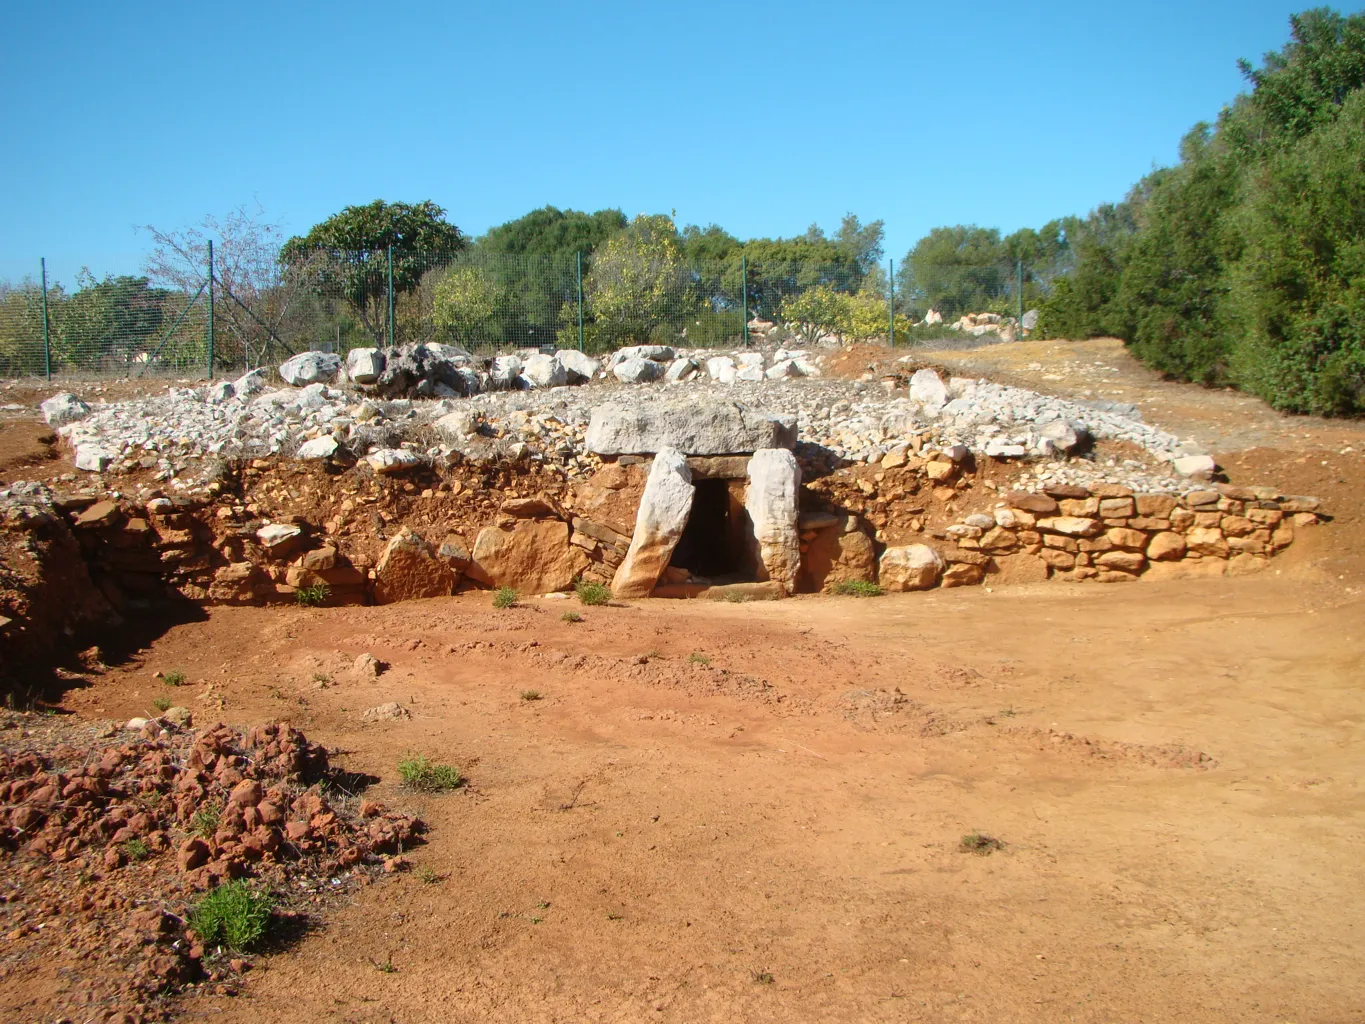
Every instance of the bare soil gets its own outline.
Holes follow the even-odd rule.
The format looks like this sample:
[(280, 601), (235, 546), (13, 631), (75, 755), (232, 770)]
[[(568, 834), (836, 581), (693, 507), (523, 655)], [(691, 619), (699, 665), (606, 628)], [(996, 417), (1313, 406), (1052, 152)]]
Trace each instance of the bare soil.
[[(1255, 400), (1163, 382), (1101, 343), (1028, 343), (922, 355), (927, 363), (1062, 393), (1138, 402), (1149, 420), (1205, 440), (1233, 480), (1319, 495), (1329, 516), (1257, 577), (1138, 583), (1130, 586), (1044, 584), (746, 604), (649, 601), (601, 608), (544, 599), (499, 612), (482, 593), (375, 608), (220, 608), (172, 627), (65, 694), (61, 707), (83, 720), (144, 716), (169, 688), (152, 674), (179, 668), (188, 680), (171, 695), (197, 718), (244, 725), (285, 718), (332, 750), (335, 765), (380, 778), (364, 795), (428, 823), (427, 844), (409, 854), (417, 869), (349, 892), (316, 930), (284, 951), (258, 956), (233, 984), (183, 1002), (180, 1019), (247, 1022), (534, 1021), (1139, 1021), (1356, 1022), (1365, 1020), (1365, 745), (1365, 576), (1360, 424), (1280, 417)], [(459, 765), (471, 784), (457, 793), (418, 797), (399, 788), (395, 762), (414, 751)], [(366, 651), (389, 665), (376, 680), (355, 678), (348, 666)], [(395, 700), (412, 718), (366, 724), (365, 710)]]

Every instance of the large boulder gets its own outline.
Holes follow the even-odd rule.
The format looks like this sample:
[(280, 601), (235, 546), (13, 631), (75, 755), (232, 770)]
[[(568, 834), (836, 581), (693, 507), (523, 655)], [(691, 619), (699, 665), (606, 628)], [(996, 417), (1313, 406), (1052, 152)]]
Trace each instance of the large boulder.
[(447, 561), (439, 557), (434, 547), (421, 536), (404, 526), (387, 544), (375, 569), (375, 600), (381, 605), (406, 600), (451, 595), (458, 580), (458, 575)]
[(510, 587), (522, 594), (544, 594), (568, 590), (586, 563), (586, 556), (569, 542), (570, 531), (567, 522), (549, 520), (519, 520), (511, 527), (491, 527), (481, 530), (476, 539), (466, 576), (489, 586)]
[(614, 374), (622, 383), (645, 383), (657, 380), (665, 374), (667, 368), (666, 364), (645, 358), (634, 357), (616, 363), (611, 369)]
[(935, 411), (940, 409), (948, 402), (948, 393), (946, 385), (935, 371), (929, 368), (922, 368), (912, 375), (909, 385), (909, 391), (911, 400)]
[(556, 352), (555, 356), (564, 368), (568, 376), (568, 383), (572, 384), (585, 383), (595, 377), (602, 367), (600, 361), (575, 349), (561, 349)]
[(668, 346), (658, 345), (639, 345), (625, 347), (614, 352), (610, 358), (609, 367), (613, 369), (621, 363), (633, 359), (640, 359), (665, 363), (672, 361), (675, 357), (674, 349)]
[(383, 368), (374, 383), (380, 393), (388, 397), (450, 397), (476, 395), (482, 388), (480, 377), (470, 366), (470, 354), (455, 346), (432, 343), (392, 348), (383, 353)]
[(732, 401), (690, 401), (652, 402), (635, 405), (607, 404), (594, 409), (585, 439), (587, 450), (603, 455), (646, 454), (672, 448), (690, 455), (713, 455), (746, 453), (768, 448), (792, 448), (796, 440), (796, 417), (789, 415), (780, 416), (752, 409)]
[(54, 427), (58, 427), (84, 419), (91, 413), (90, 407), (76, 395), (71, 393), (59, 393), (41, 403), (39, 408), (47, 424)]
[(386, 359), (383, 352), (376, 348), (359, 348), (350, 350), (347, 354), (347, 374), (352, 382), (364, 385), (375, 384), (384, 371)]
[(752, 526), (752, 548), (758, 581), (771, 580), (780, 583), (788, 594), (794, 592), (801, 561), (800, 542), (797, 524), (800, 469), (791, 450), (779, 449), (759, 449), (749, 461), (745, 508)]
[(828, 590), (837, 584), (847, 582), (876, 582), (877, 560), (874, 543), (866, 533), (857, 529), (845, 530), (844, 517), (831, 517), (837, 520), (834, 524), (816, 530), (803, 557), (801, 583), (802, 589), (810, 591)]
[(944, 559), (934, 548), (923, 544), (887, 547), (881, 557), (879, 565), (879, 583), (885, 591), (909, 591), (930, 589), (937, 584), (942, 577), (946, 566)]
[(548, 356), (539, 354), (531, 356), (525, 360), (522, 372), (522, 376), (531, 387), (543, 389), (566, 385), (568, 381), (568, 372), (557, 356)]
[(284, 362), (279, 368), (280, 375), (288, 384), (299, 387), (315, 383), (332, 381), (336, 376), (341, 366), (341, 359), (333, 353), (316, 351), (309, 351), (294, 356)]
[(524, 364), (521, 358), (515, 355), (504, 355), (493, 358), (490, 369), (490, 387), (498, 389), (510, 389), (515, 388), (524, 368)]
[(681, 451), (666, 447), (656, 453), (641, 501), (630, 546), (612, 581), (613, 594), (623, 598), (637, 598), (649, 596), (669, 562), (686, 526), (691, 510), (694, 493), (686, 457)]
[(233, 392), (236, 397), (243, 400), (263, 392), (267, 386), (267, 372), (260, 367), (247, 372), (232, 382)]

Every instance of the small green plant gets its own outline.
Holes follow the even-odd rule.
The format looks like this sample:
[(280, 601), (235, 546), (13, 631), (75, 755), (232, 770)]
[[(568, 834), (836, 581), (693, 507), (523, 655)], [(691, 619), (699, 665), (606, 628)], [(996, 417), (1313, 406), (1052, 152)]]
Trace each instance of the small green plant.
[(578, 623), (583, 621), (583, 616), (576, 611), (570, 610), (563, 613), (561, 620), (567, 623)]
[(831, 589), (831, 593), (841, 596), (866, 597), (876, 597), (881, 596), (885, 593), (880, 586), (871, 582), (860, 580), (847, 580), (836, 583)]
[(438, 884), (444, 881), (444, 877), (435, 871), (431, 866), (425, 864), (418, 867), (415, 873), (417, 880), (425, 884)]
[(216, 832), (221, 818), (222, 806), (215, 802), (199, 807), (191, 817), (189, 825), (190, 832), (205, 839), (211, 839)]
[(223, 945), (235, 951), (249, 950), (267, 933), (275, 900), (267, 893), (253, 891), (245, 880), (240, 879), (219, 885), (207, 894), (193, 909), (189, 917), (189, 924), (206, 946)]
[(601, 583), (580, 580), (575, 583), (575, 590), (579, 599), (582, 604), (592, 606), (606, 605), (611, 601), (612, 592), (609, 587)]
[(750, 599), (748, 594), (738, 591), (728, 591), (724, 593), (724, 600), (729, 603), (747, 603)]
[(145, 840), (140, 837), (133, 837), (122, 844), (123, 851), (130, 861), (140, 861), (146, 859), (151, 853), (150, 847)]
[(316, 585), (301, 587), (296, 592), (296, 600), (298, 605), (302, 607), (314, 607), (323, 604), (330, 595), (330, 588), (325, 582)]
[(657, 648), (653, 648), (645, 653), (644, 657), (648, 659), (657, 659), (663, 657), (662, 652)]
[(688, 657), (688, 662), (695, 665), (710, 666), (710, 657), (698, 652), (692, 652)]
[(981, 856), (986, 856), (997, 850), (1003, 849), (1006, 845), (1003, 841), (983, 833), (969, 833), (961, 838), (958, 848), (959, 852), (975, 854)]
[(623, 919), (623, 915), (619, 913), (610, 912), (606, 915), (608, 920), (614, 921)]
[(538, 701), (544, 698), (541, 691), (531, 689), (527, 689), (520, 692), (520, 699), (527, 702)]
[(172, 702), (168, 697), (158, 697), (153, 699), (152, 704), (155, 709), (160, 712), (165, 712), (172, 706)]
[(397, 969), (392, 960), (392, 954), (390, 953), (384, 962), (373, 961), (375, 968), (380, 972), (388, 974), (397, 973)]
[(182, 686), (187, 680), (186, 674), (182, 670), (177, 669), (166, 672), (163, 678), (165, 685), (176, 687)]
[(314, 672), (311, 677), (313, 682), (326, 684), (331, 682), (333, 677), (328, 673), (318, 671), (320, 672)]
[(516, 606), (518, 599), (518, 592), (512, 587), (504, 586), (499, 588), (494, 592), (493, 603), (493, 607), (499, 609), (507, 609)]
[(751, 972), (753, 980), (756, 984), (770, 985), (774, 984), (775, 978), (768, 970)]
[(443, 792), (459, 788), (465, 780), (455, 766), (436, 764), (424, 755), (411, 755), (398, 762), (398, 771), (403, 784), (409, 788), (421, 792)]

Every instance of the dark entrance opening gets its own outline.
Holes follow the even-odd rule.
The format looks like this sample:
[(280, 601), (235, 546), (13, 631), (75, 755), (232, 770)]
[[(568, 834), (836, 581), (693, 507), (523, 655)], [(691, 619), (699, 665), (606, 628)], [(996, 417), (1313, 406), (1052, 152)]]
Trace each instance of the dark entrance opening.
[[(743, 538), (745, 515), (740, 495), (729, 485), (733, 482), (722, 479), (702, 479), (694, 481), (694, 496), (688, 522), (671, 558), (671, 566), (685, 568), (695, 576), (705, 578), (717, 583), (739, 582), (748, 579)], [(741, 487), (744, 481), (733, 481)]]

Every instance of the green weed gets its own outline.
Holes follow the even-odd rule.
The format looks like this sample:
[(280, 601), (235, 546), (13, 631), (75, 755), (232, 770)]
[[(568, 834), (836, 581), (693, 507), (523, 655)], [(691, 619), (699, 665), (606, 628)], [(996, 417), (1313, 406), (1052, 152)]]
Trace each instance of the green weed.
[(443, 792), (459, 788), (465, 780), (455, 766), (436, 764), (424, 755), (412, 755), (399, 761), (398, 771), (403, 784), (409, 788), (421, 792)]
[(165, 673), (163, 679), (165, 685), (176, 687), (182, 686), (187, 680), (186, 674), (182, 670), (176, 669)]
[(206, 946), (223, 945), (235, 951), (248, 950), (267, 933), (275, 901), (268, 893), (254, 892), (245, 880), (240, 879), (219, 885), (205, 896), (193, 909), (189, 917), (189, 924)]
[(601, 583), (578, 580), (575, 585), (577, 595), (582, 604), (592, 606), (606, 605), (611, 601), (612, 593), (609, 587)]
[(296, 600), (298, 605), (302, 607), (314, 607), (323, 604), (330, 595), (330, 587), (325, 583), (299, 588), (296, 592)]
[(513, 587), (502, 586), (495, 591), (492, 603), (494, 608), (501, 609), (511, 608), (517, 605), (519, 594)]
[(836, 583), (831, 589), (832, 594), (843, 596), (866, 597), (878, 597), (884, 594), (883, 589), (877, 584), (860, 580), (849, 580)]

